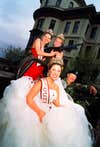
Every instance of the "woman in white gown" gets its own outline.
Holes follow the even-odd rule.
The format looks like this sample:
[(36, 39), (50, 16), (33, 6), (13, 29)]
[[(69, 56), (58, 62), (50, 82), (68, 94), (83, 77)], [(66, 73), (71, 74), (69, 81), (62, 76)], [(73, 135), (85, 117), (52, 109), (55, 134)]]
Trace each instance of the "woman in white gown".
[[(34, 84), (32, 78), (28, 77), (23, 77), (17, 80), (11, 82), (11, 83), (5, 90), (4, 95), (0, 103), (0, 147), (28, 147), (26, 146), (35, 147), (92, 147), (93, 139), (92, 141), (91, 133), (89, 127), (89, 123), (85, 115), (83, 107), (76, 104), (71, 100), (69, 100), (67, 95), (63, 88), (63, 87), (59, 78), (61, 72), (62, 62), (60, 59), (52, 59), (49, 67), (48, 77), (40, 80)], [(56, 84), (55, 82), (56, 79)]]

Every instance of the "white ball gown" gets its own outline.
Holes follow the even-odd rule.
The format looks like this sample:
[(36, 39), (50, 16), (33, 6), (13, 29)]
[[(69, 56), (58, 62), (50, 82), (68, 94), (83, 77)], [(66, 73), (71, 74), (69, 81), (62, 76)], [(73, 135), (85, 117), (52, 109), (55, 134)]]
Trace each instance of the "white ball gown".
[[(42, 123), (40, 123), (40, 122), (37, 115), (26, 103), (26, 96), (31, 87), (32, 87), (33, 83), (32, 79), (29, 77), (22, 77), (22, 78), (12, 81), (10, 85), (5, 89), (3, 97), (0, 101), (0, 147), (54, 147), (92, 147), (93, 141), (91, 136), (91, 132), (89, 128), (89, 123), (85, 115), (83, 107), (79, 105), (74, 103), (73, 101), (68, 99), (67, 95), (63, 88), (61, 84), (61, 80), (59, 79), (55, 82), (59, 85), (60, 91), (60, 95), (61, 107), (55, 107), (52, 103), (52, 106), (48, 104), (44, 103), (40, 100), (40, 92), (34, 99), (39, 107), (41, 107), (45, 112), (46, 110), (46, 114), (43, 119)], [(56, 93), (54, 90), (50, 90), (50, 98), (52, 102), (55, 97), (56, 97)]]

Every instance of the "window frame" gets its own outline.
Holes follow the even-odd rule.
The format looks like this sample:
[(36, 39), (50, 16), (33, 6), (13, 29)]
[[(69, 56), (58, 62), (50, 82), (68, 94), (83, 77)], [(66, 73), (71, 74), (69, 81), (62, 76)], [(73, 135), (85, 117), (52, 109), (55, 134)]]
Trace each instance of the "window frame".
[(78, 33), (79, 28), (80, 24), (80, 21), (75, 21), (73, 28), (72, 33)]
[(63, 0), (57, 0), (56, 2), (56, 6), (58, 6), (59, 7), (62, 1)]
[(67, 21), (64, 29), (64, 33), (67, 34), (68, 34), (69, 30), (70, 30), (71, 22), (69, 21), (68, 23)]
[(55, 19), (51, 19), (49, 26), (49, 29), (55, 30), (54, 29), (56, 23), (56, 20)]

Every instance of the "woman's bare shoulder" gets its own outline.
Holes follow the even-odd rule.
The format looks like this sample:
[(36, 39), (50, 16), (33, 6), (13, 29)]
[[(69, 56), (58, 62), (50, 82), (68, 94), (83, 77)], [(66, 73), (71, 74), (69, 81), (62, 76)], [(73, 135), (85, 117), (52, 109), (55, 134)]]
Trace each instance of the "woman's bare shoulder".
[(37, 38), (34, 42), (34, 43), (39, 42), (42, 40), (39, 38)]
[(31, 90), (33, 90), (33, 91), (37, 89), (40, 89), (41, 87), (41, 81), (39, 80), (35, 82)]
[(40, 44), (41, 40), (42, 39), (38, 38), (33, 42), (32, 47), (34, 47), (38, 44)]

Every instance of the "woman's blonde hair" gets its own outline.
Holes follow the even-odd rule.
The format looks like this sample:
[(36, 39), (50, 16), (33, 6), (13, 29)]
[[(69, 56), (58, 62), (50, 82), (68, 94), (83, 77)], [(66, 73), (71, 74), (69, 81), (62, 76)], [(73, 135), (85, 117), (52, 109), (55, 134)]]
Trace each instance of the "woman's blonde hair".
[(59, 36), (58, 34), (56, 38), (59, 38), (64, 42), (65, 39), (64, 34), (59, 34)]

